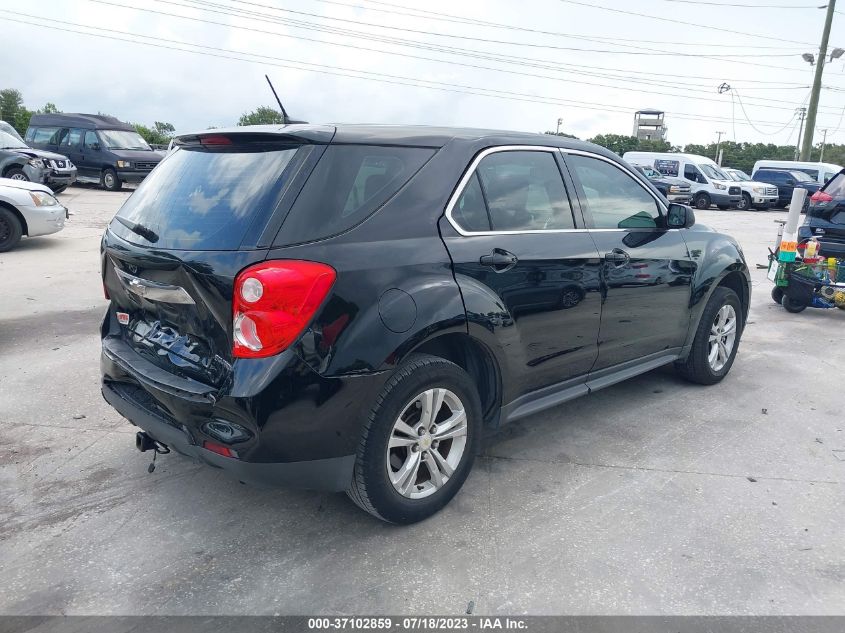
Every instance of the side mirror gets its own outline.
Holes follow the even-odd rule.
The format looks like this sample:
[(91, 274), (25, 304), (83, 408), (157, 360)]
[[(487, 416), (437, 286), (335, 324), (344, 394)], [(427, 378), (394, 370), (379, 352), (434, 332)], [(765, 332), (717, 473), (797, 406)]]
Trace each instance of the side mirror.
[(792, 179), (788, 179), (785, 183), (789, 186), (794, 186), (796, 185), (796, 181)]
[(91, 149), (95, 151), (99, 151), (101, 148), (100, 144), (97, 141), (90, 146)]
[(668, 208), (667, 221), (668, 228), (672, 229), (677, 228), (687, 228), (692, 227), (695, 223), (695, 216), (692, 208), (681, 204), (674, 203), (670, 203)]

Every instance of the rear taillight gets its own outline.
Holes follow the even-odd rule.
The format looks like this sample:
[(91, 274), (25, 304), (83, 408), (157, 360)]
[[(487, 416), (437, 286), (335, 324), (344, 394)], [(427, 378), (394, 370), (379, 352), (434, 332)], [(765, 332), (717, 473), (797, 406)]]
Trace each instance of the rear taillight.
[(810, 198), (811, 201), (815, 203), (824, 202), (830, 202), (833, 200), (832, 196), (823, 191), (816, 191)]
[(335, 270), (327, 265), (314, 262), (294, 260), (277, 260), (255, 265), (242, 271), (235, 280), (233, 303), (233, 355), (238, 358), (256, 358), (272, 356), (281, 352), (291, 345), (305, 329), (328, 294), (336, 278)]

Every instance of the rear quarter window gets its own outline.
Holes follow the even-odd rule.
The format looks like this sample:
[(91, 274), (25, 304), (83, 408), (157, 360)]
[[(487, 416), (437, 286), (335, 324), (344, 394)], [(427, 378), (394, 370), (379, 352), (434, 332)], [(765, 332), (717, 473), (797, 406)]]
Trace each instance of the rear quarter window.
[(285, 221), (276, 240), (277, 244), (295, 244), (322, 239), (344, 232), (363, 221), (392, 198), (433, 155), (436, 150), (430, 148), (357, 145), (330, 145), (313, 171)]
[(845, 198), (845, 175), (840, 173), (835, 176), (825, 184), (822, 190), (834, 198), (840, 200)]

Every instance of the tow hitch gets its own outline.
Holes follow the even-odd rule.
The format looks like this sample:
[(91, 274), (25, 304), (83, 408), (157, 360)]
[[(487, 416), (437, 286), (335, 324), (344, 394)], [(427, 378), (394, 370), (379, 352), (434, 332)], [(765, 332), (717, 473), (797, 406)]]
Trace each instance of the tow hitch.
[(140, 431), (136, 433), (136, 447), (140, 452), (153, 451), (153, 457), (152, 461), (148, 467), (148, 473), (153, 473), (155, 469), (155, 462), (158, 454), (166, 454), (170, 453), (170, 449), (164, 444), (152, 438), (146, 432)]

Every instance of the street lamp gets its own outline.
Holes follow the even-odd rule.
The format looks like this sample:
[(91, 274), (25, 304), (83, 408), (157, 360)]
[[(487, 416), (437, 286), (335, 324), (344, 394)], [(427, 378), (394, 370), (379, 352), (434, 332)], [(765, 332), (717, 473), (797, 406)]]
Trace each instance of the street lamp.
[(809, 53), (805, 53), (803, 54), (802, 55), (802, 59), (807, 62), (812, 66), (815, 62), (815, 57), (813, 54)]
[(831, 62), (836, 59), (840, 58), (844, 53), (845, 55), (845, 49), (840, 48), (836, 48), (831, 52), (830, 59)]

